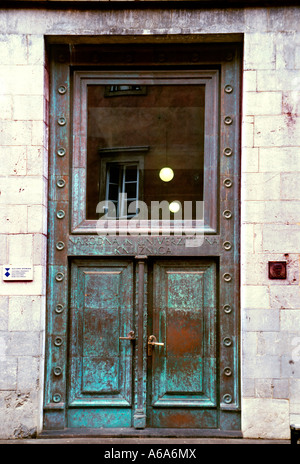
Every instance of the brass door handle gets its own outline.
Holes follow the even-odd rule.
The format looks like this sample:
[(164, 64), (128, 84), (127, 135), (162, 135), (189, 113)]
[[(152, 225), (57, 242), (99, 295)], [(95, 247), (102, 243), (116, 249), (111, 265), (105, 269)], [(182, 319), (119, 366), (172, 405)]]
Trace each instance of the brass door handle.
[(155, 336), (154, 335), (150, 335), (148, 338), (148, 356), (152, 356), (153, 347), (156, 346), (164, 346), (164, 343), (157, 342), (157, 340)]
[(119, 337), (120, 340), (135, 340), (135, 333), (134, 331), (130, 331), (127, 335), (126, 337)]
[(148, 339), (148, 345), (153, 345), (164, 346), (164, 343), (159, 343), (154, 335), (150, 335)]

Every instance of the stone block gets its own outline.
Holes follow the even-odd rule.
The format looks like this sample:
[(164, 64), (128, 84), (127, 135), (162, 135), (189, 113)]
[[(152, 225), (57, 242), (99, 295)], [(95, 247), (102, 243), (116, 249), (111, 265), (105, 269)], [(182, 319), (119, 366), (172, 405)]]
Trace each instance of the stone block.
[(13, 109), (13, 99), (11, 95), (0, 95), (1, 118), (1, 120), (10, 120), (12, 119)]
[(300, 362), (293, 359), (293, 356), (291, 352), (289, 355), (282, 355), (280, 360), (281, 364), (281, 370), (280, 368), (282, 378), (296, 379), (300, 379)]
[(34, 176), (43, 176), (47, 179), (48, 173), (48, 165), (47, 152), (45, 148), (41, 145), (42, 146), (31, 146), (27, 147), (27, 175)]
[(19, 357), (26, 356), (41, 356), (40, 336), (39, 332), (32, 332), (34, 331), (28, 332), (15, 331), (10, 333), (7, 349), (7, 356), (15, 356)]
[(35, 233), (33, 239), (33, 264), (36, 265), (41, 265), (46, 266), (47, 254), (46, 256), (47, 246), (47, 238), (45, 235)]
[(2, 233), (27, 233), (27, 205), (10, 205), (4, 204), (0, 206), (0, 228)]
[(33, 234), (13, 234), (9, 235), (7, 240), (8, 248), (7, 246), (8, 253), (7, 257), (8, 259), (7, 263), (13, 265), (19, 265), (23, 263), (27, 265), (33, 265)]
[(29, 205), (28, 208), (28, 232), (31, 233), (38, 233), (47, 234), (47, 210), (45, 206), (41, 205)]
[[(259, 168), (258, 158), (259, 148), (245, 147), (242, 150), (242, 159), (241, 161), (242, 165), (241, 167), (242, 173), (249, 172), (258, 172)], [(253, 124), (252, 126), (252, 144), (253, 142)]]
[[(10, 357), (3, 358), (1, 355), (1, 351), (0, 354), (0, 371), (2, 375), (0, 377), (0, 390), (15, 390), (17, 386), (17, 358), (8, 356)], [(1, 335), (0, 337), (0, 344), (1, 342)]]
[(280, 173), (273, 173), (244, 173), (242, 177), (242, 194), (243, 200), (280, 200)]
[(45, 204), (46, 200), (46, 193), (47, 183), (45, 179), (39, 176), (30, 176), (24, 177), (18, 176), (13, 176), (6, 178), (5, 187), (3, 189), (0, 201), (1, 204), (10, 205), (20, 205)]
[[(287, 331), (294, 332), (295, 328), (299, 328), (300, 326), (300, 310), (298, 309), (285, 309), (280, 312), (280, 327), (282, 331)], [(286, 295), (280, 296), (281, 297), (277, 296), (281, 303), (285, 304), (285, 306), (292, 305), (293, 303), (293, 299), (295, 298), (294, 294), (291, 298), (291, 301), (285, 299)], [(296, 304), (297, 304), (299, 308), (299, 299)], [(299, 287), (297, 290), (298, 290), (299, 293)], [(284, 288), (288, 289), (288, 287)]]
[(248, 147), (252, 148), (254, 145), (254, 120), (253, 116), (249, 116), (245, 115), (242, 122), (242, 133), (241, 137), (242, 141), (242, 148), (247, 147), (248, 149)]
[(276, 399), (289, 399), (290, 397), (289, 384), (289, 380), (287, 379), (273, 379), (272, 383), (273, 387), (273, 398)]
[(248, 92), (253, 91), (251, 92), (256, 92), (257, 88), (256, 82), (257, 78), (257, 74), (256, 76), (257, 71), (255, 70), (249, 70), (251, 71), (245, 70), (243, 74), (243, 90), (244, 92)]
[(247, 353), (243, 358), (242, 362), (243, 366), (242, 372), (245, 372), (248, 378), (259, 379), (271, 379), (275, 377), (280, 379), (281, 373), (281, 356), (274, 356), (266, 354), (264, 355), (257, 355), (256, 357), (250, 356), (249, 357)]
[(17, 390), (23, 392), (36, 391), (39, 380), (42, 372), (41, 365), (41, 360), (39, 357), (23, 356), (22, 355), (22, 359), (19, 358), (17, 377)]
[(243, 331), (242, 336), (242, 341), (241, 345), (242, 349), (242, 355), (247, 357), (247, 353), (249, 356), (254, 356), (254, 358), (257, 354), (257, 333), (253, 331), (251, 332)]
[(243, 224), (241, 228), (241, 253), (242, 259), (246, 259), (243, 257), (248, 253), (252, 254), (254, 249), (254, 225), (252, 224)]
[(241, 302), (242, 308), (255, 309), (259, 308), (266, 309), (270, 308), (269, 286), (267, 286), (243, 285), (241, 291)]
[(245, 372), (241, 380), (241, 386), (242, 396), (243, 398), (250, 397), (254, 397), (255, 387), (254, 382), (255, 384), (255, 380), (252, 378), (247, 378), (247, 376), (246, 372)]
[(29, 121), (10, 121), (2, 120), (0, 123), (0, 138), (2, 146), (22, 146), (31, 144), (32, 132), (32, 123)]
[(8, 95), (44, 95), (44, 69), (43, 65), (4, 65), (0, 64), (0, 93)]
[(26, 160), (27, 156), (26, 151), (26, 146), (0, 146), (1, 175), (4, 176), (19, 176), (26, 175)]
[(281, 114), (282, 110), (282, 93), (274, 91), (270, 92), (257, 92), (249, 91), (244, 93), (243, 106), (243, 111), (245, 115), (277, 115)]
[(283, 113), (287, 115), (292, 119), (293, 119), (297, 118), (300, 114), (300, 92), (299, 90), (296, 90), (292, 91), (284, 91), (283, 94), (283, 99), (282, 103), (283, 109)]
[(13, 120), (23, 120), (27, 121), (29, 120), (40, 121), (44, 121), (44, 99), (42, 95), (15, 95), (13, 98)]
[(257, 351), (258, 355), (262, 355), (266, 354), (274, 356), (279, 356), (282, 354), (283, 346), (282, 336), (281, 336), (279, 331), (272, 332), (261, 331), (257, 333)]
[(258, 398), (272, 398), (273, 387), (272, 380), (272, 379), (255, 379), (255, 397)]
[[(283, 309), (290, 310), (288, 309), (297, 310), (300, 308), (300, 289), (299, 285), (274, 285), (270, 287), (270, 303), (272, 308)], [(283, 318), (288, 317), (289, 311), (283, 311), (281, 314), (281, 323), (283, 323)], [(300, 314), (300, 310), (298, 311), (294, 311), (293, 317), (296, 317), (297, 312), (299, 312), (298, 317)], [(283, 330), (289, 330), (288, 328)], [(282, 315), (285, 314), (285, 316)]]
[(300, 172), (292, 172), (290, 173), (281, 173), (281, 183), (280, 188), (281, 198), (285, 200), (300, 200), (299, 178)]
[(244, 70), (254, 70), (261, 69), (270, 70), (275, 69), (275, 64), (276, 60), (275, 55), (275, 49), (274, 38), (273, 34), (269, 33), (265, 33), (255, 32), (254, 34), (245, 34), (244, 51)]
[(8, 326), (9, 331), (15, 331), (26, 332), (37, 331), (42, 329), (40, 321), (41, 321), (41, 305), (43, 301), (43, 297), (37, 296), (11, 296), (9, 299)]
[[(241, 212), (242, 214), (242, 222), (248, 223), (275, 224), (284, 224), (297, 225), (299, 216), (298, 213), (300, 205), (299, 201), (294, 200), (292, 201), (273, 200), (265, 201), (258, 201), (254, 200), (252, 201), (245, 201), (244, 206)], [(282, 241), (282, 249), (275, 252), (280, 252), (284, 253), (289, 252), (284, 250), (285, 243)]]
[(300, 229), (299, 225), (295, 224), (265, 224), (263, 231), (263, 241), (262, 248), (264, 252), (277, 253), (298, 253), (300, 245)]
[(10, 65), (12, 64), (17, 65), (23, 65), (27, 64), (27, 40), (26, 36), (17, 34), (8, 34), (0, 34), (0, 48), (1, 64)]
[[(285, 115), (263, 116), (255, 116), (254, 135), (254, 147), (277, 147), (294, 147), (300, 145), (300, 118), (290, 114)], [(278, 162), (274, 158), (273, 162)]]
[(45, 44), (44, 35), (42, 34), (39, 35), (35, 34), (28, 34), (27, 36), (26, 34), (28, 53), (28, 61), (27, 61), (29, 65), (44, 65), (45, 63)]
[(291, 379), (290, 381), (289, 396), (291, 404), (295, 405), (294, 409), (293, 407), (293, 412), (298, 413), (300, 414), (300, 379)]
[(248, 331), (259, 331), (270, 332), (279, 331), (280, 327), (280, 315), (279, 310), (261, 309), (244, 309), (242, 317), (242, 324), (243, 330)]
[(242, 402), (242, 429), (244, 438), (284, 439), (290, 439), (289, 420), (289, 404), (288, 400), (261, 398), (245, 398)]
[[(0, 296), (0, 331), (7, 331), (8, 329), (8, 311), (9, 297), (7, 296)], [(1, 354), (1, 345), (0, 347), (0, 357), (4, 355), (3, 350)]]
[(298, 147), (288, 147), (290, 148), (283, 147), (281, 148), (277, 147), (270, 148), (259, 147), (259, 172), (289, 172), (300, 171), (300, 155)]
[(273, 91), (280, 90), (285, 92), (290, 91), (297, 91), (299, 88), (299, 84), (300, 78), (298, 70), (289, 70), (283, 69), (279, 71), (272, 70), (274, 71), (258, 70), (257, 73), (257, 91)]

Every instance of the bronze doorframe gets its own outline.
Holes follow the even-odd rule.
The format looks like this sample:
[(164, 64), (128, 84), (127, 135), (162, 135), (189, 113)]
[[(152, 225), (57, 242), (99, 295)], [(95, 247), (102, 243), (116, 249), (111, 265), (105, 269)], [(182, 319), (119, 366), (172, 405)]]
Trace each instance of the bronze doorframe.
[[(240, 300), (239, 264), (240, 234), (240, 116), (242, 47), (236, 43), (226, 44), (139, 44), (133, 47), (124, 44), (92, 45), (70, 45), (65, 43), (50, 46), (50, 125), (48, 251), (47, 306), (46, 369), (44, 411), (44, 429), (52, 430), (65, 428), (67, 404), (66, 394), (68, 347), (68, 310), (69, 260), (74, 256), (87, 255), (98, 256), (101, 244), (101, 254), (135, 256), (143, 255), (143, 249), (138, 243), (128, 248), (127, 237), (119, 237), (117, 245), (87, 233), (73, 233), (71, 227), (70, 206), (71, 182), (70, 169), (72, 154), (72, 138), (76, 136), (72, 131), (72, 69), (97, 67), (111, 70), (141, 68), (172, 70), (180, 68), (201, 70), (213, 67), (219, 70), (220, 76), (219, 84), (218, 186), (217, 202), (214, 207), (217, 227), (206, 235), (200, 256), (215, 256), (219, 261), (219, 276), (218, 280), (219, 302), (218, 308), (219, 336), (218, 350), (220, 359), (219, 376), (220, 430), (223, 434), (234, 430), (237, 435), (240, 428), (240, 407), (239, 318)], [(195, 251), (180, 248), (173, 242), (170, 249), (178, 256), (196, 256)], [(147, 255), (157, 256), (157, 239), (153, 237), (152, 250), (148, 248)]]

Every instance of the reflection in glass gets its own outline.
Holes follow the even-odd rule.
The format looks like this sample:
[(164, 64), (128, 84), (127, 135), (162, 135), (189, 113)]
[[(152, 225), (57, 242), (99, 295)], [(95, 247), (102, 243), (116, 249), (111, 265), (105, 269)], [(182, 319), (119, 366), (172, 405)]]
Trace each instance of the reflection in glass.
[[(88, 85), (87, 184), (87, 219), (99, 219), (96, 208), (99, 201), (108, 200), (114, 202), (118, 218), (128, 218), (133, 216), (128, 214), (127, 205), (134, 201), (144, 201), (150, 210), (152, 201), (178, 202), (183, 206), (185, 201), (193, 202), (203, 201), (204, 137), (204, 95), (205, 89), (203, 85), (150, 85), (144, 86), (123, 84), (118, 86), (96, 85)], [(161, 179), (161, 170), (167, 167), (173, 171), (173, 177)], [(175, 208), (175, 204), (170, 210)]]

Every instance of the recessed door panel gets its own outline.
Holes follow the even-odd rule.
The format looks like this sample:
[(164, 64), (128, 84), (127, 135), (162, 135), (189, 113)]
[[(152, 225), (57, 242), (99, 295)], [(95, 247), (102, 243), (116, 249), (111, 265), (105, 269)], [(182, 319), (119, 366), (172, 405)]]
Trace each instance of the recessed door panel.
[(117, 406), (130, 407), (132, 403), (132, 362), (133, 350), (132, 341), (121, 338), (131, 331), (133, 326), (133, 273), (132, 264), (128, 262), (100, 261), (75, 261), (72, 266), (71, 307), (70, 369), (70, 383), (69, 406), (104, 406), (108, 407)]
[[(211, 261), (176, 261), (157, 261), (153, 268), (154, 295), (153, 304), (153, 326), (152, 330), (158, 342), (165, 345), (154, 345), (152, 351), (152, 399), (151, 404), (153, 412), (156, 408), (183, 408), (186, 416), (186, 427), (190, 423), (194, 423), (192, 416), (188, 419), (190, 408), (216, 407), (216, 264)], [(174, 412), (165, 410), (166, 414), (170, 413), (174, 418)], [(177, 425), (175, 420), (173, 427), (181, 426), (182, 421)], [(154, 412), (156, 420), (161, 413)]]

